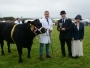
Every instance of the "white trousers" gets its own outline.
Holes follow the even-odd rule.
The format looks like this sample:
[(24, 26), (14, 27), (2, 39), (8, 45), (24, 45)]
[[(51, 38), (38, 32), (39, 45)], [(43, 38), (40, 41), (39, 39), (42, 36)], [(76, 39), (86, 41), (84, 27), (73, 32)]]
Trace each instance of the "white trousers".
[(83, 51), (82, 42), (79, 41), (81, 40), (76, 40), (72, 41), (72, 55), (73, 57), (78, 56), (83, 56)]

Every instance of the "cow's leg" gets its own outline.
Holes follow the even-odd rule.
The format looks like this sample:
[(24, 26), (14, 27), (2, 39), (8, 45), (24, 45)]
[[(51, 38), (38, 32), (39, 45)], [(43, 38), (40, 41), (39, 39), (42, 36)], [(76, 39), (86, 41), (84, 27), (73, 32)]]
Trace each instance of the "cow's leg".
[(30, 53), (32, 46), (33, 41), (30, 46), (26, 49), (28, 49), (28, 56), (26, 57), (30, 58), (31, 56), (30, 57)]
[(10, 43), (8, 41), (7, 43), (8, 49), (8, 53), (11, 53), (10, 47)]
[(1, 41), (1, 54), (4, 55), (4, 50), (3, 49), (4, 43), (5, 42)]
[(17, 48), (19, 56), (19, 63), (22, 63), (22, 56), (21, 58), (22, 54), (22, 47), (17, 46)]
[(30, 48), (26, 48), (28, 49), (28, 53), (27, 57), (30, 58)]

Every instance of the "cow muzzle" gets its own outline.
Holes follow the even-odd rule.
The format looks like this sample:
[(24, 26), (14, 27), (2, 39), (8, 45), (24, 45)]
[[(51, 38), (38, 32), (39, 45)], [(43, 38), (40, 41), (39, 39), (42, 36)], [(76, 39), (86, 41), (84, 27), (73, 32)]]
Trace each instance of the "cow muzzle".
[(46, 29), (43, 27), (42, 27), (39, 29), (37, 30), (41, 33), (39, 34), (42, 34), (46, 32)]

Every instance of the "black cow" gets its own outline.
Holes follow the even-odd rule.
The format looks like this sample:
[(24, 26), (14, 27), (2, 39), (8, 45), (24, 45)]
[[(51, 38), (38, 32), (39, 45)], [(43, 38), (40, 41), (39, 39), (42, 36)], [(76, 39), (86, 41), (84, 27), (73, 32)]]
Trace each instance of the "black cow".
[(10, 53), (10, 43), (15, 43), (16, 44), (19, 56), (19, 62), (22, 62), (22, 56), (21, 58), (22, 52), (22, 48), (27, 48), (28, 50), (28, 56), (26, 57), (30, 58), (30, 54), (32, 43), (33, 45), (33, 40), (36, 34), (45, 33), (46, 31), (42, 26), (42, 25), (38, 19), (35, 20), (31, 22), (31, 21), (26, 22), (28, 23), (22, 24), (18, 24), (18, 25), (11, 23), (0, 23), (0, 37), (1, 51), (2, 55), (4, 55), (3, 44), (4, 46), (4, 41), (5, 39), (8, 43), (8, 50)]

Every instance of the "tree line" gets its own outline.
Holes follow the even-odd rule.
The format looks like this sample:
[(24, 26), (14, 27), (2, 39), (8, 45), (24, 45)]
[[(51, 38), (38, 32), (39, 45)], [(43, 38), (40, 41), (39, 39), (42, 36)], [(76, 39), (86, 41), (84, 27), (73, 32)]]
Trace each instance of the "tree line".
[(13, 17), (0, 17), (1, 22), (3, 20), (15, 20), (15, 18)]

